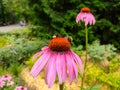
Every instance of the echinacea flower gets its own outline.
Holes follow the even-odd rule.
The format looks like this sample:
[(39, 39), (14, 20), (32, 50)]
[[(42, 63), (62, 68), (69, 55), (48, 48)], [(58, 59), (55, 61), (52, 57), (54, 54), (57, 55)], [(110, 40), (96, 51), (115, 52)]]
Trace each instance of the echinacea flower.
[(33, 77), (35, 77), (42, 71), (45, 66), (46, 66), (45, 78), (46, 84), (47, 84), (49, 88), (50, 87), (53, 85), (56, 78), (56, 76), (58, 76), (59, 82), (59, 84), (63, 84), (66, 80), (67, 76), (69, 76), (70, 85), (72, 83), (73, 79), (77, 79), (78, 77), (78, 66), (80, 69), (82, 74), (82, 64), (81, 60), (77, 54), (76, 54), (71, 50), (70, 49), (71, 46), (69, 41), (66, 38), (58, 37), (55, 38), (53, 38), (49, 43), (49, 45), (43, 48), (42, 51), (39, 52), (34, 55), (34, 58), (38, 58), (36, 57), (40, 56), (39, 58), (33, 66), (30, 73)]
[(1, 78), (1, 80), (5, 81), (8, 80), (8, 81), (12, 79), (12, 76), (10, 75), (3, 75)]
[(27, 90), (27, 88), (23, 86), (18, 86), (13, 90)]
[(95, 22), (95, 18), (93, 14), (91, 13), (89, 8), (87, 7), (83, 7), (85, 8), (82, 8), (80, 12), (77, 16), (76, 18), (76, 22), (79, 23), (81, 21), (83, 21), (85, 24), (86, 27), (89, 23), (89, 25), (94, 25), (96, 21)]
[(0, 79), (0, 88), (2, 88), (5, 84), (5, 82), (4, 81)]

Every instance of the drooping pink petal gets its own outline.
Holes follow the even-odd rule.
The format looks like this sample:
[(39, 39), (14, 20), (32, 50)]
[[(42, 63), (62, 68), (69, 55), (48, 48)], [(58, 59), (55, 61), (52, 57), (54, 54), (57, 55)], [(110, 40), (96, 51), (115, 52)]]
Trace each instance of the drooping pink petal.
[(84, 20), (86, 17), (87, 16), (86, 13), (81, 12), (81, 20)]
[(76, 18), (76, 19), (77, 24), (80, 20), (80, 13), (79, 13)]
[(77, 68), (75, 68), (74, 61), (70, 54), (66, 54), (66, 59), (68, 68), (68, 72), (69, 76), (70, 84), (72, 83), (73, 79), (77, 77)]
[(61, 67), (62, 71), (62, 82), (65, 82), (66, 80), (67, 75), (66, 64), (66, 59), (65, 54), (64, 52), (61, 56), (61, 60), (62, 68)]
[(87, 16), (84, 20), (85, 24), (85, 26), (87, 26), (89, 22), (89, 20)]
[(96, 21), (94, 16), (91, 14), (91, 21), (92, 21), (91, 25), (94, 25)]
[(74, 72), (75, 74), (75, 78), (78, 79), (78, 70), (76, 65), (75, 64), (74, 60), (71, 60), (73, 67)]
[(48, 50), (47, 49), (45, 53), (44, 51), (44, 53), (34, 65), (31, 70), (30, 74), (34, 77), (38, 75), (44, 67), (48, 61), (51, 55), (50, 51)]
[(90, 25), (94, 25), (93, 22), (95, 19), (93, 15), (91, 14), (93, 13), (88, 13), (87, 16), (88, 24)]
[(81, 12), (77, 15), (76, 20), (77, 23), (84, 20), (85, 14)]
[(70, 54), (69, 54), (71, 58), (71, 62), (73, 66), (73, 69), (75, 74), (75, 78), (78, 79), (78, 70), (73, 57), (72, 56), (70, 51)]
[(93, 21), (91, 17), (90, 20), (89, 25), (92, 25), (93, 23)]
[(57, 53), (56, 64), (56, 68), (59, 80), (59, 84), (62, 84), (62, 66), (61, 57), (61, 53)]
[(49, 48), (46, 46), (44, 46), (41, 50), (43, 51), (38, 52), (35, 54), (34, 55), (32, 59), (33, 60), (38, 57), (42, 55), (43, 52), (47, 49)]
[(53, 85), (56, 78), (56, 62), (55, 64), (56, 58), (56, 54), (53, 54), (49, 60), (47, 65), (46, 72), (45, 76), (47, 76), (45, 78), (46, 82), (48, 85), (48, 87), (51, 87)]
[(82, 13), (79, 13), (76, 18), (76, 21), (77, 23), (81, 21), (82, 19)]
[(1, 80), (0, 81), (0, 87), (1, 89), (4, 85), (5, 87), (5, 81)]
[(84, 18), (85, 25), (86, 27), (89, 23), (90, 24), (91, 13), (85, 13), (85, 20)]
[(44, 46), (44, 47), (40, 49), (43, 51), (49, 48), (48, 46)]
[[(50, 49), (49, 48), (45, 50), (44, 49), (42, 56), (38, 58), (37, 62), (41, 59), (43, 58), (44, 60), (48, 52), (49, 53), (50, 53)], [(39, 63), (38, 62), (38, 64), (39, 64)], [(35, 64), (34, 63), (34, 65), (35, 65)], [(35, 69), (35, 66), (34, 67)], [(37, 67), (37, 66), (36, 65), (36, 67)]]
[(34, 55), (32, 58), (32, 60), (33, 60), (41, 55), (42, 55), (43, 52), (41, 51), (39, 52), (38, 52), (35, 54)]
[(80, 69), (81, 73), (83, 73), (83, 70), (82, 61), (78, 55), (71, 51), (71, 55), (75, 61), (78, 65)]

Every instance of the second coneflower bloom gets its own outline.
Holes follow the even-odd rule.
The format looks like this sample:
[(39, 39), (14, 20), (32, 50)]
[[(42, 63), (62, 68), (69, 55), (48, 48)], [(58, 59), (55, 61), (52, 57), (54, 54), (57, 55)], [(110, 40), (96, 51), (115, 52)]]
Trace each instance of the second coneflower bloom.
[(44, 47), (41, 51), (35, 54), (33, 58), (35, 58), (39, 57), (39, 58), (33, 66), (30, 73), (33, 77), (35, 77), (41, 72), (44, 67), (46, 67), (45, 77), (46, 85), (47, 83), (48, 87), (50, 87), (54, 84), (56, 77), (57, 76), (58, 76), (59, 82), (59, 84), (63, 84), (66, 80), (68, 75), (70, 83), (71, 84), (73, 80), (73, 79), (77, 79), (78, 77), (78, 68), (82, 71), (82, 64), (81, 60), (77, 54), (76, 54), (71, 50), (70, 49), (71, 46), (69, 41), (65, 38), (59, 37), (55, 37), (57, 38), (53, 38), (49, 43), (48, 46)]
[(18, 86), (13, 90), (27, 90), (27, 88), (23, 86)]
[(82, 8), (80, 12), (77, 16), (76, 19), (77, 24), (78, 23), (82, 21), (86, 24), (85, 25), (86, 27), (89, 23), (89, 25), (94, 25), (96, 21), (95, 22), (95, 18), (94, 15), (90, 12), (90, 8), (86, 7), (85, 7), (83, 8)]

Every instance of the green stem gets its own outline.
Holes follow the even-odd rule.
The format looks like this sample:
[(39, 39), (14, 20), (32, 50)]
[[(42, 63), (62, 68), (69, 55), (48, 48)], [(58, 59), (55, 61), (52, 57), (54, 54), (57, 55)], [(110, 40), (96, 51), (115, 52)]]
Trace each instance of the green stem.
[(59, 85), (60, 90), (64, 90), (64, 83), (63, 83)]
[(85, 74), (87, 65), (88, 57), (88, 30), (86, 25), (85, 29), (86, 35), (85, 34), (86, 42), (85, 40), (86, 46), (86, 53), (85, 58), (84, 67), (82, 79), (81, 84), (81, 90), (83, 90), (84, 82)]

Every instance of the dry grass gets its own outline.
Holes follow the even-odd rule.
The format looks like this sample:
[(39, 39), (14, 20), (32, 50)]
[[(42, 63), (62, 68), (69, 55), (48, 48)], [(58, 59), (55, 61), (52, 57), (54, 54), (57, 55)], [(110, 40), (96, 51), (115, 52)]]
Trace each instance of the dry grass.
[[(26, 83), (29, 88), (29, 90), (59, 90), (59, 86), (58, 83), (55, 83), (51, 88), (47, 88), (49, 87), (45, 84), (44, 77), (43, 79), (42, 74), (39, 75), (35, 78), (34, 79), (31, 75), (30, 77), (29, 69), (27, 68), (25, 68), (21, 73), (22, 78), (24, 79)], [(65, 83), (65, 85), (66, 89), (69, 90), (80, 90), (80, 86), (79, 88), (80, 84), (78, 80), (78, 82), (73, 82), (71, 86), (68, 81)]]

